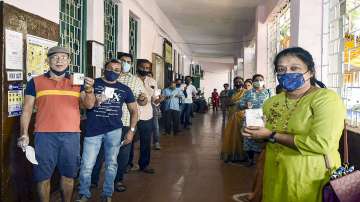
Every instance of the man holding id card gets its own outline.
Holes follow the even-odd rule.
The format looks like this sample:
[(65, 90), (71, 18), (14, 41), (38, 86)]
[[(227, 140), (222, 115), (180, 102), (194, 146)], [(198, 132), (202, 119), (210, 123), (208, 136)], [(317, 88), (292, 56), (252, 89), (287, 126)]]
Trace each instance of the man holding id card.
[(103, 143), (104, 148), (105, 166), (105, 177), (101, 201), (110, 201), (114, 190), (114, 182), (117, 172), (118, 167), (117, 158), (121, 144), (126, 145), (132, 142), (134, 131), (130, 130), (127, 133), (124, 140), (122, 142), (122, 107), (125, 102), (126, 104), (131, 116), (130, 125), (134, 129), (138, 119), (137, 104), (131, 89), (127, 86), (117, 81), (121, 72), (121, 61), (114, 59), (112, 59), (105, 64), (105, 68), (103, 73), (103, 77), (95, 79), (94, 87), (94, 91), (96, 98), (95, 106), (87, 111), (86, 129), (84, 141), (81, 165), (80, 176), (79, 197), (78, 201), (87, 201), (91, 196), (90, 188), (92, 172), (100, 149)]
[[(79, 166), (80, 154), (80, 106), (91, 109), (95, 101), (95, 97), (93, 93), (93, 88), (94, 80), (83, 76), (76, 80), (81, 80), (81, 84), (76, 84), (73, 77), (68, 72), (70, 61), (70, 54), (69, 50), (63, 47), (56, 46), (49, 49), (47, 55), (47, 60), (50, 70), (44, 74), (33, 78), (27, 83), (25, 94), (23, 113), (21, 117), (21, 135), (18, 140), (18, 146), (24, 149), (28, 148), (29, 140), (28, 128), (34, 108), (37, 109), (34, 134), (35, 138), (35, 155), (37, 163), (33, 168), (33, 174), (36, 184), (40, 202), (50, 202), (50, 180), (56, 166), (61, 176), (61, 191), (62, 201), (71, 202), (74, 181), (73, 180), (77, 175)], [(85, 85), (83, 89), (80, 85)]]

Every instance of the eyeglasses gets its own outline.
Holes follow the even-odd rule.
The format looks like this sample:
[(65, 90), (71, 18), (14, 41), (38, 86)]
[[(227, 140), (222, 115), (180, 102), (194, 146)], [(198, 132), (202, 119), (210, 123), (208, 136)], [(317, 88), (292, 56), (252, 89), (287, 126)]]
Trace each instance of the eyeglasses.
[(69, 59), (69, 57), (65, 55), (61, 56), (55, 55), (51, 56), (50, 55), (50, 60), (62, 60), (63, 61)]

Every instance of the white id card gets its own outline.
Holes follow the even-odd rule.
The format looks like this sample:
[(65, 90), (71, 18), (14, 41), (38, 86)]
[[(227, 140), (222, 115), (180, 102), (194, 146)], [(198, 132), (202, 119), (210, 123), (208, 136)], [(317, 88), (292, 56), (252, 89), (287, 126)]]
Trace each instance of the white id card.
[(84, 78), (85, 78), (84, 74), (80, 73), (74, 73), (73, 76), (73, 85), (84, 85)]
[(109, 87), (105, 87), (105, 92), (104, 93), (107, 99), (109, 99), (113, 98), (113, 97), (115, 90), (114, 88)]
[(264, 127), (263, 114), (263, 113), (262, 109), (247, 109), (246, 111), (245, 109), (246, 125), (247, 127), (251, 126), (260, 127)]

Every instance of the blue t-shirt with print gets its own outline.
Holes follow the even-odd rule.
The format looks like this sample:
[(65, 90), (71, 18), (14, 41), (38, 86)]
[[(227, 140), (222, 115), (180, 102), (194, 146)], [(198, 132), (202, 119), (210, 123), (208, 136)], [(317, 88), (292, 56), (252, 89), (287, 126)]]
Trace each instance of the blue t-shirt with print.
[(89, 137), (95, 136), (109, 132), (116, 129), (122, 128), (122, 123), (121, 119), (122, 115), (122, 107), (124, 103), (129, 103), (136, 102), (131, 89), (127, 86), (118, 82), (113, 84), (107, 83), (101, 78), (96, 78), (94, 85), (94, 92), (96, 97), (101, 97), (101, 102), (96, 104), (94, 108), (87, 110), (86, 131), (84, 136)]

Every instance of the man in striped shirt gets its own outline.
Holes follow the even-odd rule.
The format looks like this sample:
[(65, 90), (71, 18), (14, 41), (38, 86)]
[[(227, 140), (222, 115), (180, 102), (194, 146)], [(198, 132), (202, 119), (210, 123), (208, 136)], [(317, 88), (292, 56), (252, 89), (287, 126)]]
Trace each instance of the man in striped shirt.
[(50, 180), (56, 166), (61, 174), (61, 190), (63, 198), (62, 201), (71, 202), (74, 180), (78, 171), (80, 159), (80, 105), (88, 109), (92, 108), (95, 102), (94, 90), (93, 88), (94, 80), (89, 78), (85, 78), (85, 88), (79, 85), (73, 84), (73, 79), (68, 73), (68, 67), (70, 63), (70, 52), (66, 49), (62, 47), (53, 47), (48, 50), (47, 59), (50, 69), (47, 73), (36, 77), (30, 80), (27, 85), (25, 93), (25, 99), (21, 121), (21, 135), (18, 140), (18, 146), (24, 150), (29, 143), (29, 138), (28, 129), (34, 107), (37, 108), (34, 134), (35, 138), (35, 152), (38, 165), (34, 165), (33, 170), (34, 179), (37, 183), (37, 189), (39, 196), (41, 202), (50, 202)]

